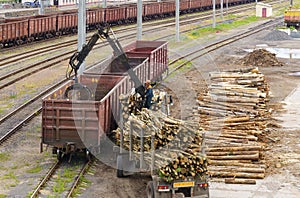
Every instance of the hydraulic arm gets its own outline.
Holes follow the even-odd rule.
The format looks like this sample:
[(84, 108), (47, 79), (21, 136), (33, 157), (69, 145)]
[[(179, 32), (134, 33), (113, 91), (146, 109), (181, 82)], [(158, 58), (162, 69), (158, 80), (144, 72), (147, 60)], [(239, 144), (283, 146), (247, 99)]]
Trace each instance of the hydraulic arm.
[[(71, 68), (71, 71), (66, 74), (69, 79), (71, 75), (74, 70), (75, 76), (75, 82), (78, 83), (77, 76), (77, 72), (80, 67), (91, 50), (98, 40), (99, 38), (104, 39), (106, 39), (112, 48), (115, 54), (121, 62), (124, 67), (126, 68), (129, 75), (135, 86), (135, 91), (141, 95), (143, 99), (144, 98), (145, 92), (145, 88), (136, 75), (129, 63), (126, 55), (124, 52), (122, 47), (112, 31), (109, 26), (107, 27), (100, 27), (97, 32), (93, 35), (87, 44), (83, 46), (82, 50), (80, 52), (76, 52), (70, 59), (69, 64)], [(113, 36), (113, 40), (109, 34), (109, 30), (111, 30)]]

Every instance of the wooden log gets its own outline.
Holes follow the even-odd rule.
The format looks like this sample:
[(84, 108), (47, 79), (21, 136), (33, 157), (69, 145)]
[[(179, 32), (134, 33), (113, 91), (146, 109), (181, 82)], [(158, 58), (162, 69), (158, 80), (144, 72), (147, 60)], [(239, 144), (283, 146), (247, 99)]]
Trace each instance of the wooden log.
[(249, 184), (254, 185), (256, 184), (256, 180), (252, 179), (245, 179), (229, 178), (225, 178), (225, 183), (228, 184)]
[(254, 167), (256, 168), (248, 167), (225, 167), (223, 166), (219, 167), (213, 166), (209, 166), (209, 171), (218, 172), (237, 172), (254, 173), (265, 173), (265, 169), (263, 168), (258, 168)]
[(262, 76), (262, 74), (252, 73), (245, 73), (229, 72), (211, 72), (209, 73), (210, 79), (223, 78), (256, 78), (260, 76)]
[(255, 164), (250, 161), (249, 162), (245, 162), (238, 160), (221, 160), (223, 161), (219, 160), (209, 160), (209, 165), (222, 166), (234, 166), (245, 167), (262, 168), (266, 168), (266, 165), (260, 164)]
[(257, 154), (243, 155), (236, 155), (220, 156), (208, 156), (207, 155), (208, 159), (213, 160), (257, 160), (255, 161), (259, 160), (259, 153), (255, 153)]
[(206, 155), (209, 156), (221, 156), (236, 155), (252, 155), (257, 153), (260, 151), (232, 151), (228, 152), (224, 151), (226, 152), (206, 152)]
[(209, 174), (213, 177), (225, 177), (244, 178), (259, 179), (263, 179), (265, 176), (265, 174), (261, 173), (250, 173), (234, 172), (219, 172), (209, 171)]
[(257, 151), (262, 149), (262, 147), (260, 146), (243, 146), (241, 147), (228, 147), (212, 148), (207, 148), (206, 151), (216, 152), (223, 151)]

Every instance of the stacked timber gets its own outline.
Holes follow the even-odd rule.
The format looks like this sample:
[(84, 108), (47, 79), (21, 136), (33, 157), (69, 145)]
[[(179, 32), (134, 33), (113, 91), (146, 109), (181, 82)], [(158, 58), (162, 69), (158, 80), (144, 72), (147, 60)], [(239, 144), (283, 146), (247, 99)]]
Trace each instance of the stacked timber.
[[(122, 112), (123, 120), (126, 122), (131, 114), (135, 114), (134, 115), (138, 114), (138, 111), (141, 110), (144, 104), (144, 102), (141, 96), (140, 95), (133, 92), (132, 93), (126, 94), (121, 94), (119, 97), (119, 99), (122, 105)], [(161, 110), (162, 105), (164, 105), (166, 94), (166, 92), (158, 90), (159, 89), (154, 89), (153, 92), (152, 104), (151, 108), (152, 110), (157, 111)]]
[[(190, 121), (184, 121), (169, 117), (160, 111), (152, 111), (147, 109), (143, 109), (135, 115), (132, 113), (123, 127), (123, 148), (127, 150), (132, 150), (136, 160), (142, 154), (146, 163), (149, 165), (154, 162), (153, 167), (162, 179), (168, 182), (179, 179), (185, 179), (191, 177), (201, 177), (205, 175), (207, 171), (207, 165), (208, 163), (206, 157), (202, 155), (202, 132), (198, 123)], [(121, 129), (119, 128), (113, 131), (118, 144), (120, 145)]]
[(208, 88), (208, 92), (203, 96), (199, 97), (198, 101), (199, 105), (194, 113), (200, 116), (200, 125), (206, 132), (205, 136), (206, 154), (209, 161), (209, 174), (216, 180), (224, 181), (227, 183), (236, 183), (255, 184), (255, 179), (260, 179), (264, 178), (265, 170), (265, 166), (262, 159), (263, 155), (263, 145), (259, 140), (266, 135), (265, 130), (269, 122), (270, 114), (268, 109), (269, 93), (269, 89), (265, 79), (264, 75), (259, 72), (257, 68), (249, 69), (210, 73), (210, 79), (211, 83)]

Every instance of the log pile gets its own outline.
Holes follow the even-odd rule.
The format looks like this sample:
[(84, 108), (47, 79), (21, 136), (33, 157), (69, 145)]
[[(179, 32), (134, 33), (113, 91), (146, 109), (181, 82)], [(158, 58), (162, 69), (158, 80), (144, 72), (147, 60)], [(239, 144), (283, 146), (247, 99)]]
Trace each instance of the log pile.
[(209, 174), (217, 180), (221, 180), (227, 183), (235, 183), (254, 184), (256, 179), (263, 179), (266, 167), (263, 162), (263, 145), (260, 141), (262, 137), (266, 135), (266, 128), (269, 122), (270, 114), (268, 109), (269, 93), (269, 89), (265, 79), (264, 75), (259, 72), (257, 68), (248, 69), (223, 72), (216, 72), (210, 73), (210, 77), (211, 83), (206, 94), (198, 98), (199, 105), (195, 111), (196, 115), (200, 116), (200, 125), (206, 132), (205, 136), (206, 154), (209, 161)]
[[(162, 179), (168, 182), (178, 179), (185, 179), (189, 177), (201, 177), (207, 172), (207, 159), (201, 154), (202, 150), (202, 132), (198, 123), (190, 121), (184, 121), (169, 117), (160, 111), (152, 111), (147, 109), (143, 109), (135, 115), (132, 113), (123, 127), (123, 148), (130, 151), (130, 138), (131, 136), (132, 149), (136, 159), (139, 159), (139, 155), (143, 152), (145, 162), (150, 165), (153, 157), (154, 161), (154, 168)], [(113, 131), (116, 141), (116, 143), (120, 145), (121, 129), (119, 128)], [(141, 138), (143, 138), (143, 146), (141, 146)]]
[[(119, 96), (119, 99), (122, 105), (122, 112), (123, 120), (126, 122), (131, 114), (135, 114), (134, 115), (138, 114), (138, 111), (141, 110), (144, 104), (144, 102), (139, 94), (131, 93), (125, 95), (123, 94)], [(166, 96), (166, 92), (161, 91), (157, 89), (154, 89), (153, 92), (152, 104), (151, 109), (155, 111), (157, 111), (161, 110), (162, 104), (163, 106), (164, 99)]]

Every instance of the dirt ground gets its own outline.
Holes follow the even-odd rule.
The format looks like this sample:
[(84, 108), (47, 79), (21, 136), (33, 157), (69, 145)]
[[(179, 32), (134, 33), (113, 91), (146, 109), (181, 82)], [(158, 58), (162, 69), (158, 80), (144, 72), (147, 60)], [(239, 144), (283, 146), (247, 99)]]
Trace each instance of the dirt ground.
[[(208, 79), (208, 71), (226, 70), (247, 67), (240, 64), (240, 59), (247, 54), (246, 49), (252, 49), (257, 48), (257, 45), (267, 44), (273, 48), (294, 48), (299, 49), (299, 40), (267, 41), (261, 40), (265, 35), (269, 34), (271, 29), (246, 39), (241, 40), (192, 62), (192, 66), (182, 70), (180, 74), (173, 75), (165, 79), (160, 88), (164, 88), (169, 91), (171, 90), (174, 95), (176, 105), (171, 109), (171, 115), (183, 119), (194, 119), (191, 115), (192, 108), (195, 107), (197, 96), (205, 91), (206, 87), (209, 83)], [(299, 180), (300, 164), (300, 144), (299, 140), (300, 136), (300, 129), (273, 128), (269, 130), (269, 138), (265, 146), (265, 159), (267, 166), (267, 177), (263, 181), (267, 185), (257, 184), (256, 188), (244, 191), (244, 187), (238, 186), (228, 188), (218, 184), (212, 183), (210, 188), (212, 197), (297, 197), (300, 193), (300, 184)], [(99, 161), (95, 167), (97, 177), (91, 176), (87, 178), (93, 183), (79, 197), (146, 197), (146, 184), (150, 179), (149, 175), (136, 175), (129, 177), (120, 179), (116, 177), (116, 170), (103, 164)], [(300, 71), (300, 59), (290, 59), (278, 58), (284, 64), (280, 66), (259, 67), (259, 70), (265, 75), (270, 87), (271, 93), (270, 106), (273, 111), (274, 118), (276, 123), (281, 124), (285, 121), (279, 121), (282, 114), (285, 112), (282, 102), (300, 83), (300, 78), (288, 74), (294, 71)], [(243, 29), (229, 31), (231, 32), (217, 34), (213, 36), (214, 38), (205, 42), (196, 40), (193, 44), (189, 43), (185, 43), (174, 50), (170, 48), (170, 57), (179, 54), (183, 54), (192, 49), (197, 47), (202, 46)], [(288, 185), (288, 194), (284, 194), (285, 191), (279, 191), (285, 189)], [(281, 180), (278, 184), (277, 178)]]

